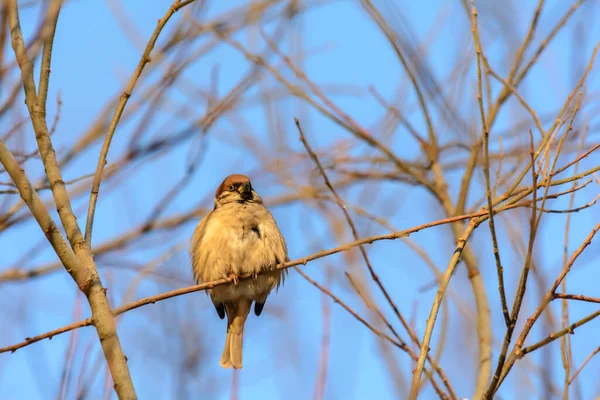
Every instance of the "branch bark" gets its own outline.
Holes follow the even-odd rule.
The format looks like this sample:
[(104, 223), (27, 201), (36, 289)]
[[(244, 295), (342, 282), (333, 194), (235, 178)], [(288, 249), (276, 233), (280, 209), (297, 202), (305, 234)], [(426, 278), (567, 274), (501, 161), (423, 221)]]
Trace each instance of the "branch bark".
[(54, 34), (62, 0), (55, 0), (50, 3), (46, 26), (50, 26), (47, 37), (43, 38), (44, 44), (40, 82), (40, 93), (36, 94), (33, 72), (33, 62), (27, 54), (20, 25), (17, 0), (8, 0), (8, 15), (12, 38), (12, 44), (21, 72), (25, 95), (25, 100), (33, 127), (40, 154), (52, 192), (58, 213), (71, 246), (69, 247), (23, 171), (3, 143), (0, 148), (0, 160), (18, 188), (21, 196), (31, 210), (65, 267), (86, 297), (91, 308), (93, 321), (113, 380), (115, 390), (120, 399), (137, 399), (127, 363), (116, 330), (115, 322), (90, 249), (84, 239), (71, 206), (46, 123), (46, 100)]

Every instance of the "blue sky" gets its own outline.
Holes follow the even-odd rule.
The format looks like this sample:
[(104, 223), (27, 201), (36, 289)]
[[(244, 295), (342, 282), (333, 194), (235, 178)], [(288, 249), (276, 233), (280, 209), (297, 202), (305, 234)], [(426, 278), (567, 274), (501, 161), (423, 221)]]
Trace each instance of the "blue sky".
[[(49, 120), (56, 114), (56, 95), (60, 91), (63, 109), (54, 139), (57, 148), (68, 146), (93, 122), (108, 101), (116, 99), (135, 67), (158, 18), (164, 14), (168, 3), (131, 0), (125, 3), (91, 0), (68, 2), (61, 13), (55, 41), (48, 106)], [(170, 215), (190, 210), (202, 201), (209, 207), (214, 190), (227, 173), (248, 173), (263, 198), (286, 192), (284, 182), (270, 176), (255, 176), (260, 161), (243, 150), (240, 134), (252, 134), (271, 153), (277, 149), (268, 136), (264, 108), (251, 100), (259, 92), (254, 88), (248, 93), (249, 105), (239, 112), (246, 125), (236, 124), (232, 117), (217, 121), (203, 141), (199, 133), (165, 157), (130, 171), (118, 189), (101, 188), (93, 241), (99, 244), (136, 226), (149, 215), (159, 199), (175, 184), (200, 146), (204, 149), (193, 179), (163, 214)], [(130, 312), (119, 321), (119, 331), (139, 398), (193, 398), (230, 399), (231, 373), (217, 366), (226, 330), (204, 294), (196, 293)], [(295, 21), (302, 30), (302, 41), (310, 55), (303, 65), (308, 76), (320, 85), (343, 85), (350, 95), (330, 95), (335, 103), (362, 125), (379, 134), (384, 111), (367, 89), (371, 85), (390, 102), (400, 94), (399, 105), (421, 132), (425, 125), (415, 105), (415, 96), (393, 50), (357, 1), (337, 1), (311, 8)], [(321, 352), (322, 294), (292, 271), (282, 291), (270, 297), (262, 317), (247, 320), (243, 370), (240, 374), (240, 399), (311, 398)], [(407, 36), (425, 44), (421, 53), (445, 91), (452, 92), (456, 83), (449, 79), (457, 56), (470, 59), (466, 95), (453, 101), (467, 122), (478, 127), (473, 48), (468, 20), (459, 1), (429, 0), (392, 5), (392, 1), (374, 2)], [(325, 399), (399, 398), (380, 349), (392, 354), (407, 380), (412, 367), (407, 355), (381, 343), (338, 305), (331, 304), (331, 350)], [(29, 282), (1, 284), (0, 347), (69, 323), (74, 319), (74, 305), (82, 300), (69, 276), (63, 270)], [(592, 15), (599, 5), (590, 0), (551, 45), (520, 90), (540, 116), (558, 110), (586, 64), (600, 30)], [(43, 399), (57, 397), (69, 336), (62, 335), (0, 357), (0, 399)], [(371, 261), (403, 313), (412, 319), (421, 338), (435, 290), (420, 291), (434, 279), (424, 262), (399, 241), (374, 243), (367, 248)], [(443, 217), (434, 200), (421, 189), (391, 183), (361, 187), (342, 192), (348, 201), (387, 218), (396, 229), (404, 229)], [(315, 204), (296, 203), (272, 208), (294, 259), (352, 240), (348, 229), (337, 238)], [(448, 342), (441, 363), (460, 398), (471, 396), (477, 357), (473, 323), (460, 314), (454, 301), (448, 306)], [(195, 224), (189, 223), (165, 237), (144, 243), (129, 254), (117, 254), (98, 263), (113, 305), (121, 305), (135, 274), (114, 264), (145, 264), (190, 237)], [(515, 2), (508, 14), (517, 29), (509, 31), (489, 14), (490, 1), (478, 3), (483, 44), (491, 63), (503, 77), (508, 74), (507, 42), (520, 44), (537, 1)], [(295, 98), (280, 101), (285, 148), (303, 153), (293, 119), (298, 115), (314, 148), (335, 144), (340, 153), (350, 135)], [(240, 52), (224, 43), (186, 69), (185, 79), (199, 89), (210, 87), (213, 67), (219, 67), (218, 94), (225, 95), (250, 68)], [(326, 269), (332, 270), (331, 290), (365, 316), (368, 312), (346, 282), (343, 270), (361, 276), (366, 272), (357, 253), (336, 255), (307, 265), (304, 270), (321, 283), (326, 281)], [(44, 238), (39, 228), (29, 222), (0, 236), (0, 270), (14, 266), (30, 249), (38, 249), (32, 267), (56, 260), (48, 246), (36, 246)], [(92, 328), (80, 330), (72, 372), (76, 380), (89, 380), (91, 398), (102, 398), (106, 370)], [(561, 267), (565, 215), (545, 215), (534, 257), (551, 283)], [(503, 334), (496, 279), (487, 224), (479, 227), (473, 239), (492, 309), (495, 365)], [(529, 372), (547, 362), (539, 351), (520, 363), (499, 393), (504, 399), (523, 392), (527, 398), (540, 398), (541, 380)], [(178, 277), (179, 281), (144, 280), (133, 296), (139, 298), (193, 283), (184, 248), (156, 270)], [(410, 237), (426, 249), (437, 267), (444, 270), (455, 248), (446, 226), (420, 232)], [(597, 244), (593, 243), (568, 280), (569, 292), (597, 296)], [(190, 100), (173, 88), (148, 130), (163, 138), (175, 135), (190, 122), (172, 117), (169, 107)], [(573, 337), (575, 368), (597, 347), (598, 320), (578, 329)], [(580, 244), (600, 216), (597, 206), (573, 215), (570, 252)], [(548, 0), (533, 44), (536, 46), (573, 1)], [(523, 260), (513, 252), (505, 235), (500, 235), (511, 301)], [(98, 143), (64, 170), (65, 181), (94, 171), (99, 149)], [(109, 163), (123, 153), (140, 118), (119, 125), (109, 156)], [(599, 395), (595, 378), (600, 362), (597, 358), (578, 376), (583, 399)], [(512, 99), (499, 117), (491, 136), (528, 116)], [(413, 160), (419, 149), (400, 128), (388, 142), (397, 154)], [(462, 266), (450, 287), (453, 294), (474, 311), (470, 285)], [(598, 73), (593, 71), (588, 80), (589, 104), (580, 112), (579, 127), (587, 118), (594, 127), (594, 97), (598, 92)], [(205, 20), (247, 2), (208, 2)], [(552, 378), (563, 388), (558, 342), (551, 346)], [(441, 144), (453, 140), (456, 135), (435, 112), (434, 120)], [(202, 356), (190, 373), (174, 370), (192, 349)], [(31, 37), (39, 13), (29, 9), (20, 16), (25, 35)], [(575, 304), (570, 315), (573, 321), (598, 309), (595, 304)], [(532, 281), (523, 309), (528, 316), (534, 309), (539, 295)], [(127, 12), (129, 36), (124, 34), (110, 7)], [(384, 229), (361, 219), (360, 236), (384, 233)], [(594, 184), (576, 196), (575, 205), (584, 204), (596, 196)], [(392, 313), (371, 283), (371, 294), (395, 325)], [(483, 195), (480, 170), (470, 198), (471, 202)], [(460, 173), (449, 172), (450, 191), (456, 196)], [(206, 112), (206, 102), (186, 104), (200, 116)], [(33, 161), (25, 169), (34, 178), (44, 171)], [(85, 218), (85, 203), (75, 202), (81, 226)], [(171, 20), (165, 32), (187, 21), (178, 15)], [(536, 327), (527, 344), (548, 334)], [(375, 154), (371, 149), (355, 145), (353, 154)], [(26, 129), (26, 148), (35, 145), (31, 128)], [(581, 170), (598, 165), (593, 156), (582, 162)], [(234, 37), (246, 45), (252, 40), (245, 31)], [(136, 88), (130, 102), (140, 102), (143, 86)], [(292, 176), (300, 182), (308, 182), (308, 171)], [(522, 233), (527, 236), (527, 213), (523, 212)], [(591, 129), (588, 141), (597, 143), (597, 132)], [(90, 315), (86, 304), (81, 305), (81, 318)], [(286, 36), (280, 44), (288, 52), (290, 39)], [(430, 387), (424, 389), (423, 398), (435, 396)], [(565, 208), (566, 200), (552, 203), (553, 208)], [(276, 24), (270, 23), (264, 29), (272, 34)], [(268, 87), (278, 87), (267, 73)], [(151, 63), (146, 73), (158, 76)], [(332, 207), (340, 223), (344, 216)], [(434, 333), (433, 349), (441, 338)], [(76, 388), (70, 387), (68, 397), (73, 398)], [(573, 39), (578, 28), (584, 36)], [(262, 40), (255, 53), (265, 48)], [(286, 78), (293, 75), (281, 67)]]

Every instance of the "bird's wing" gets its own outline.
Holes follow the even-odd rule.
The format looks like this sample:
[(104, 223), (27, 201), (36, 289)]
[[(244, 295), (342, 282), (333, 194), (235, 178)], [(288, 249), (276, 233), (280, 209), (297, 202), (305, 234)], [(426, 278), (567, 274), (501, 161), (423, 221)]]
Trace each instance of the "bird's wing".
[(205, 270), (207, 266), (202, 257), (202, 243), (206, 233), (208, 222), (212, 213), (209, 213), (203, 217), (196, 227), (193, 234), (189, 250), (189, 254), (193, 273), (195, 281), (199, 283), (203, 281), (206, 274)]

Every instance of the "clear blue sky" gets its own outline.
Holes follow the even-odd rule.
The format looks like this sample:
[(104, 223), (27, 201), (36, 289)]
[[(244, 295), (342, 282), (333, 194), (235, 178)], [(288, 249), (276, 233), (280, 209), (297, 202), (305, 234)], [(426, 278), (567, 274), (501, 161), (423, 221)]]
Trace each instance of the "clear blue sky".
[[(114, 100), (136, 66), (144, 45), (170, 2), (131, 0), (117, 7), (128, 12), (132, 36), (126, 36), (107, 5), (117, 1), (69, 1), (62, 10), (56, 35), (49, 95), (49, 119), (54, 117), (56, 93), (60, 91), (63, 107), (55, 140), (57, 149), (68, 145), (94, 120), (107, 101)], [(173, 398), (177, 386), (183, 384), (191, 394), (197, 386), (203, 392), (189, 398), (222, 399), (230, 397), (231, 373), (217, 366), (226, 330), (202, 292), (131, 312), (120, 322), (119, 331), (140, 399)], [(415, 127), (424, 131), (408, 81), (391, 47), (356, 1), (338, 1), (311, 9), (300, 17), (304, 44), (313, 55), (305, 62), (306, 73), (318, 84), (350, 86), (356, 94), (332, 97), (338, 105), (364, 126), (377, 131), (384, 112), (367, 90), (371, 84), (390, 102), (400, 89)], [(321, 294), (293, 272), (282, 291), (268, 300), (264, 316), (248, 318), (240, 399), (311, 399), (321, 350)], [(398, 398), (386, 364), (381, 359), (381, 346), (372, 334), (337, 305), (332, 304), (332, 342), (325, 399)], [(0, 285), (0, 347), (72, 322), (77, 289), (63, 270), (31, 282)], [(401, 2), (402, 17), (393, 13), (390, 0), (375, 2), (400, 29), (411, 29), (408, 36), (427, 45), (422, 51), (444, 90), (458, 53), (474, 62), (469, 23), (459, 1)], [(588, 1), (543, 56), (521, 92), (541, 116), (558, 108), (572, 88), (575, 74), (581, 72), (600, 33), (588, 13), (598, 12), (598, 2)], [(131, 228), (147, 217), (158, 200), (184, 172), (191, 147), (199, 143), (187, 141), (170, 156), (131, 174), (121, 190), (101, 192), (93, 240), (98, 244)], [(209, 207), (213, 191), (226, 174), (237, 172), (251, 174), (258, 160), (246, 158), (237, 138), (240, 129), (257, 134), (257, 139), (268, 141), (264, 109), (259, 104), (243, 110), (247, 128), (222, 120), (210, 130), (205, 153), (195, 178), (164, 214), (168, 215), (192, 209), (202, 198)], [(57, 396), (69, 334), (0, 357), (0, 399), (49, 399)], [(435, 290), (419, 291), (434, 279), (425, 264), (400, 242), (381, 242), (367, 247), (372, 261), (404, 315), (412, 317), (421, 337)], [(347, 194), (351, 202), (383, 215), (388, 204), (394, 207), (388, 222), (402, 230), (443, 216), (430, 196), (409, 186), (385, 184), (375, 199), (356, 189)], [(292, 260), (338, 244), (315, 208), (296, 204), (272, 209), (287, 241)], [(473, 324), (465, 319), (451, 302), (449, 337), (442, 364), (460, 398), (472, 395), (477, 357)], [(491, 60), (504, 77), (507, 73), (505, 37), (521, 42), (536, 2), (528, 0), (512, 4), (516, 31), (506, 32), (501, 22), (486, 17), (487, 0), (480, 7), (483, 41)], [(236, 50), (224, 44), (192, 65), (184, 75), (199, 88), (209, 87), (212, 67), (219, 65), (218, 94), (226, 94), (248, 70), (248, 65)], [(303, 116), (308, 138), (316, 148), (349, 138), (348, 134), (296, 100), (281, 101), (283, 130), (289, 147), (301, 151), (292, 116)], [(72, 374), (92, 380), (90, 399), (102, 398), (105, 365), (91, 327), (81, 330)], [(551, 282), (561, 267), (564, 215), (545, 215), (537, 245), (537, 260)], [(504, 332), (487, 225), (478, 228), (474, 240), (494, 315), (494, 366)], [(44, 237), (37, 226), (28, 224), (0, 236), (0, 269), (11, 267)], [(342, 274), (350, 259), (342, 254), (306, 265), (305, 271), (322, 283), (328, 267), (335, 271), (331, 289), (365, 316), (368, 312), (350, 289)], [(593, 244), (569, 279), (569, 292), (598, 296), (597, 245)], [(430, 256), (440, 270), (445, 268), (454, 248), (446, 226), (414, 234), (412, 238), (431, 252)], [(192, 283), (185, 250), (167, 262), (163, 270), (183, 279), (178, 283), (144, 282), (134, 296), (139, 298)], [(162, 243), (152, 242), (130, 254), (115, 255), (110, 262), (149, 262), (169, 246), (190, 237), (195, 224), (187, 224)], [(98, 262), (113, 305), (120, 305), (135, 274)], [(575, 331), (573, 355), (576, 368), (598, 345), (599, 320)], [(504, 399), (512, 396), (516, 387), (527, 398), (539, 398), (541, 382), (515, 370), (500, 392)], [(587, 235), (600, 216), (597, 206), (573, 216), (570, 252)], [(535, 46), (571, 4), (571, 0), (549, 0), (545, 8)], [(594, 360), (579, 377), (584, 400), (598, 395), (597, 373), (600, 359)], [(65, 181), (90, 172), (96, 167), (98, 145), (65, 171)], [(174, 371), (188, 348), (199, 346), (203, 362), (191, 374)], [(478, 121), (473, 73), (467, 81), (472, 98), (455, 100), (467, 121)], [(523, 262), (512, 253), (508, 241), (502, 240), (508, 281), (515, 283)], [(390, 143), (397, 154), (414, 159), (417, 149), (401, 129)], [(473, 309), (471, 290), (463, 267), (450, 289)], [(109, 162), (122, 152), (136, 124), (130, 123), (118, 127)], [(512, 102), (495, 125), (498, 131), (527, 116)], [(269, 180), (250, 175), (262, 197), (284, 192)], [(246, 1), (209, 1), (206, 19)], [(558, 343), (552, 346), (553, 379), (563, 388)], [(27, 38), (38, 20), (37, 12), (25, 11), (21, 22)], [(407, 355), (385, 345), (405, 373), (412, 368)], [(518, 364), (534, 370), (545, 362), (539, 351)], [(433, 115), (442, 144), (453, 139), (439, 116)], [(572, 321), (594, 311), (598, 305), (577, 305), (572, 310)], [(572, 50), (574, 27), (580, 24), (585, 39), (575, 54)], [(35, 259), (36, 265), (56, 260), (46, 245)], [(584, 204), (597, 194), (597, 185), (577, 196), (575, 204)], [(361, 236), (386, 232), (373, 224), (361, 223)], [(169, 320), (185, 324), (187, 335), (169, 332)], [(161, 135), (166, 137), (187, 125), (183, 120), (167, 126)], [(534, 289), (523, 307), (530, 315), (538, 298)], [(598, 72), (590, 74), (590, 95), (598, 94)], [(170, 119), (168, 109), (153, 121), (153, 131)], [(391, 319), (393, 315), (373, 287), (373, 295)], [(40, 166), (30, 163), (26, 172), (39, 177)], [(594, 125), (593, 105), (581, 112)], [(188, 104), (201, 116), (206, 110), (206, 104)], [(527, 343), (548, 333), (535, 328)], [(481, 185), (475, 185), (470, 201), (482, 196)], [(581, 163), (584, 170), (598, 163), (593, 157)], [(32, 149), (34, 136), (28, 127), (26, 143)], [(172, 89), (170, 99), (182, 101), (181, 93)], [(461, 176), (448, 173), (451, 184), (456, 185)], [(171, 21), (167, 30), (184, 21), (178, 16)], [(361, 261), (355, 257), (353, 269), (362, 270)], [(423, 399), (435, 395), (428, 387), (423, 393)], [(597, 142), (597, 132), (590, 131), (590, 141)], [(214, 383), (212, 394), (203, 390)], [(82, 225), (86, 213), (77, 214)], [(236, 37), (247, 44), (246, 34)], [(84, 304), (82, 318), (90, 312)]]

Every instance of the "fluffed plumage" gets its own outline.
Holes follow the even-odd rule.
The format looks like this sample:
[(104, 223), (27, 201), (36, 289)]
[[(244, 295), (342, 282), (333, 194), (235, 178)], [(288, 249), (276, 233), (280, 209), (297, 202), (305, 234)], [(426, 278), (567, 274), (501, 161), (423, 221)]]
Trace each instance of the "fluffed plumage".
[[(282, 283), (285, 275), (284, 270), (274, 270), (277, 265), (288, 260), (286, 244), (272, 215), (264, 206), (261, 197), (253, 190), (249, 177), (236, 174), (226, 177), (215, 193), (214, 209), (200, 221), (194, 232), (189, 252), (195, 281), (199, 283), (212, 281), (233, 276), (235, 282), (207, 290), (220, 318), (227, 316), (227, 333), (220, 365), (226, 368), (233, 367), (237, 369), (242, 368), (242, 348), (244, 324), (254, 301), (255, 315), (260, 315), (270, 292)], [(237, 277), (249, 273), (256, 274), (253, 278), (237, 282)]]

